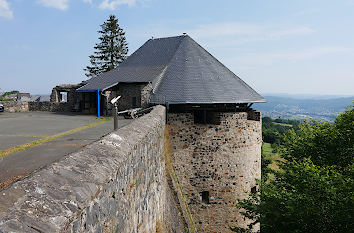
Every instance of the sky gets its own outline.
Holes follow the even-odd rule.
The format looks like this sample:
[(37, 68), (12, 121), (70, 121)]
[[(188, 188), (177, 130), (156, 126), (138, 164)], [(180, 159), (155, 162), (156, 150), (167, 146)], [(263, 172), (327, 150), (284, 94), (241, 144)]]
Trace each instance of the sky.
[(262, 94), (269, 93), (328, 95), (354, 95), (354, 0), (221, 0), (217, 1), (193, 0), (0, 0), (0, 91), (18, 90), (35, 94), (49, 94), (55, 85), (69, 83), (78, 83), (86, 79), (83, 68), (89, 64), (88, 56), (92, 54), (94, 45), (98, 40), (100, 26), (112, 13), (118, 17), (120, 26), (125, 31), (130, 55), (151, 37), (155, 38), (188, 34), (221, 62), (258, 92)]

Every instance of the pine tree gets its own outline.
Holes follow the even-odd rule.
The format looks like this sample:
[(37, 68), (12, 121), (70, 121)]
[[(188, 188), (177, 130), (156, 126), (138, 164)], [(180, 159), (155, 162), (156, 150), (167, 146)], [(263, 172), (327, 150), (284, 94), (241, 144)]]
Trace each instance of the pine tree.
[(88, 66), (83, 70), (87, 72), (84, 74), (88, 77), (93, 77), (98, 75), (101, 73), (109, 71), (115, 68), (122, 62), (126, 59), (128, 51), (128, 45), (125, 37), (125, 33), (118, 23), (118, 20), (115, 15), (110, 15), (108, 20), (101, 25), (101, 30), (97, 32), (100, 33), (99, 41), (94, 47), (94, 55), (89, 56), (90, 60), (91, 66)]

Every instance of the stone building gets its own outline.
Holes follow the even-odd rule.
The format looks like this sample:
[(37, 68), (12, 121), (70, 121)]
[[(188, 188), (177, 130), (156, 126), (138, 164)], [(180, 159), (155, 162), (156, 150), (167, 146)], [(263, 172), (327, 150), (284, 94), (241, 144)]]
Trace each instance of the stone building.
[(230, 226), (244, 226), (248, 223), (240, 214), (236, 207), (237, 199), (245, 197), (245, 192), (253, 192), (257, 189), (255, 179), (261, 176), (261, 145), (262, 141), (260, 112), (251, 109), (253, 103), (266, 102), (262, 97), (191, 38), (187, 34), (182, 36), (154, 39), (149, 40), (115, 69), (88, 80), (87, 84), (77, 90), (84, 92), (96, 92), (97, 96), (104, 94), (109, 99), (118, 95), (122, 96), (118, 107), (122, 109), (160, 104), (167, 106), (167, 124), (174, 168), (181, 186), (198, 232), (228, 232)]
[(84, 85), (86, 83), (84, 82), (83, 82), (79, 84), (64, 84), (58, 85), (52, 89), (52, 92), (50, 96), (50, 102), (55, 103), (67, 103), (68, 109), (71, 110), (80, 109), (80, 103), (82, 99), (82, 95), (76, 92), (76, 89)]

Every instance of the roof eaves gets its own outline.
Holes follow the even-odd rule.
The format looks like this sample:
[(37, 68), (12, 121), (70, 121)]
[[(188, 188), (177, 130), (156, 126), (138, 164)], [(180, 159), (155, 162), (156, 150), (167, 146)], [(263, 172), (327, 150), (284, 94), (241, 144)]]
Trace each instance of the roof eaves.
[(106, 87), (101, 90), (102, 91), (104, 91), (110, 88), (119, 84), (119, 82), (117, 82), (113, 84)]
[(85, 87), (86, 86), (90, 84), (89, 83), (85, 84), (85, 85), (81, 87), (76, 89), (76, 91), (82, 91), (86, 90)]
[[(170, 101), (172, 102), (167, 101), (168, 104), (228, 104), (232, 103), (232, 104), (253, 103), (263, 103), (268, 102), (264, 99), (260, 99), (262, 100), (256, 100), (252, 101), (250, 100), (232, 101), (204, 101), (206, 102), (200, 101)], [(159, 102), (161, 101), (156, 101), (156, 102), (153, 101), (150, 103), (155, 104), (166, 104), (164, 103)]]

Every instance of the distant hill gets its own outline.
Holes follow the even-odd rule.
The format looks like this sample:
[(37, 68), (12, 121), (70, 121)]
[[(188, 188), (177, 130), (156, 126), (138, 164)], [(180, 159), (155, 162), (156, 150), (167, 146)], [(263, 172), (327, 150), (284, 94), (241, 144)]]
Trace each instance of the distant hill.
[(354, 96), (350, 97), (334, 98), (325, 99), (319, 98), (311, 98), (307, 99), (282, 97), (276, 96), (272, 96), (264, 95), (264, 97), (267, 101), (267, 103), (261, 104), (255, 104), (254, 109), (263, 111), (263, 116), (268, 116), (274, 118), (297, 119), (313, 118), (318, 120), (331, 121), (342, 112), (344, 111), (346, 106), (352, 105), (354, 98)]

